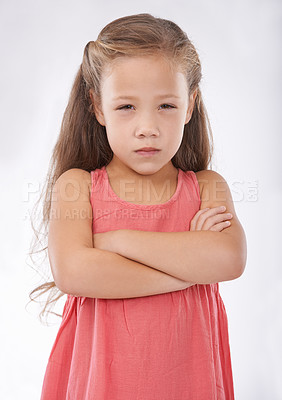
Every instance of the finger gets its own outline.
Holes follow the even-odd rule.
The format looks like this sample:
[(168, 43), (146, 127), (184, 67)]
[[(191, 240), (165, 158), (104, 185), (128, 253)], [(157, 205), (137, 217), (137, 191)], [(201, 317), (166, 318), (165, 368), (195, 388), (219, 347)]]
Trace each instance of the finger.
[(208, 230), (216, 223), (221, 221), (227, 217), (228, 213), (223, 214), (224, 210), (220, 207), (222, 206), (218, 206), (216, 207), (211, 208), (213, 209), (209, 209), (199, 216), (197, 223), (196, 230)]
[[(221, 208), (223, 206), (219, 206), (211, 208), (206, 208), (198, 211), (195, 215), (191, 221), (190, 231), (191, 230), (202, 230), (205, 222), (209, 217), (216, 215), (217, 215), (226, 211)], [(206, 228), (205, 226), (206, 230), (210, 228), (212, 226), (211, 225), (207, 227)]]
[(212, 226), (209, 230), (213, 231), (217, 231), (219, 232), (226, 228), (231, 226), (231, 222), (229, 221), (225, 221), (223, 222), (222, 222)]
[(196, 230), (196, 228), (200, 215), (204, 213), (206, 211), (210, 209), (208, 208), (204, 208), (206, 209), (202, 209), (197, 212), (194, 216), (190, 223), (190, 228), (191, 232), (192, 230)]
[(233, 215), (230, 213), (225, 213), (223, 214), (218, 214), (207, 218), (204, 223), (202, 228), (209, 229), (214, 225), (218, 223), (223, 222), (229, 220), (233, 218)]
[(207, 222), (212, 216), (217, 214), (219, 207), (215, 207), (211, 208), (203, 209), (204, 212), (200, 214), (199, 215), (196, 224), (195, 230), (198, 231), (207, 230), (213, 225), (211, 224), (207, 224)]
[[(224, 213), (226, 211), (226, 207), (225, 206), (218, 206), (210, 208), (209, 214), (212, 215), (214, 215), (220, 213)], [(225, 208), (223, 209), (222, 207), (223, 207)]]
[(204, 208), (206, 209), (202, 209), (197, 212), (194, 216), (190, 223), (190, 230), (196, 230), (196, 226), (200, 215), (206, 211), (207, 210), (209, 210), (209, 208)]

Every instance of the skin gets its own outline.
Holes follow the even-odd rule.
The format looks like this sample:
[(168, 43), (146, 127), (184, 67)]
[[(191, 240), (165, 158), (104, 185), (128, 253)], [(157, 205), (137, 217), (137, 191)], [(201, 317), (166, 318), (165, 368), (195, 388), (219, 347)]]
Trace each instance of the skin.
[[(205, 284), (235, 279), (242, 274), (246, 261), (246, 240), (244, 232), (235, 212), (230, 190), (224, 178), (215, 171), (207, 170), (195, 172), (199, 184), (200, 208), (191, 221), (189, 230), (182, 232), (152, 232), (122, 229), (92, 235), (91, 180), (90, 173), (81, 169), (73, 168), (60, 176), (54, 187), (52, 200), (58, 195), (58, 201), (52, 201), (52, 214), (48, 239), (48, 250), (55, 282), (63, 292), (78, 296), (109, 298), (130, 298), (185, 289), (195, 283)], [(129, 202), (144, 204), (159, 204), (167, 201), (175, 192), (178, 172), (171, 162), (181, 143), (184, 125), (190, 121), (197, 92), (189, 94), (183, 74), (159, 57), (143, 58), (126, 58), (116, 61), (113, 68), (108, 68), (102, 77), (101, 101), (90, 91), (98, 122), (105, 126), (108, 139), (115, 155), (107, 168), (110, 184), (117, 195)], [(162, 150), (152, 158), (142, 158), (133, 151), (144, 146), (153, 146)], [(124, 181), (134, 185), (129, 198), (120, 185)], [(135, 96), (135, 99), (126, 99), (119, 102), (112, 97), (123, 94)], [(179, 99), (157, 97), (168, 92), (176, 94)], [(226, 211), (232, 213), (231, 217), (218, 208), (225, 204)], [(232, 217), (232, 224), (226, 228), (224, 221)], [(169, 190), (164, 194), (162, 185), (168, 183)], [(75, 193), (65, 193), (65, 188), (73, 189)]]
[[(230, 220), (234, 217), (231, 213), (224, 212), (221, 205), (216, 207), (200, 209), (194, 216), (191, 221), (190, 226), (190, 232), (195, 231), (209, 230), (211, 231), (220, 232), (227, 228), (231, 224)], [(130, 231), (121, 229), (122, 230), (110, 231), (102, 233), (97, 233), (93, 235), (93, 239), (94, 247), (98, 248), (102, 250), (106, 250), (114, 252), (119, 253), (119, 240), (121, 236), (123, 231)]]
[[(172, 196), (176, 189), (178, 171), (170, 161), (179, 148), (182, 140), (184, 125), (190, 122), (194, 106), (197, 90), (189, 94), (184, 74), (160, 56), (147, 56), (145, 57), (123, 57), (115, 61), (114, 68), (108, 67), (102, 76), (101, 99), (96, 98), (94, 92), (90, 90), (96, 117), (99, 123), (105, 127), (108, 140), (113, 152), (113, 158), (106, 168), (111, 186), (116, 194), (125, 201), (142, 204), (156, 204), (165, 202)], [(238, 277), (242, 272), (246, 256), (246, 249), (244, 232), (235, 212), (230, 191), (224, 178), (214, 171), (199, 171), (196, 175), (199, 183), (201, 200), (201, 208), (191, 221), (190, 231), (208, 230), (220, 232), (225, 231), (224, 238), (220, 239), (222, 246), (232, 248), (232, 254), (239, 254), (238, 261), (234, 261), (234, 271), (229, 276)], [(181, 239), (181, 249), (189, 249), (186, 245), (186, 235), (178, 233), (166, 235), (162, 233), (124, 230), (117, 230), (93, 235), (94, 247), (115, 252), (148, 265), (157, 265), (153, 258), (154, 250), (161, 240), (165, 243), (165, 236), (167, 241), (159, 250), (164, 256), (163, 264), (159, 261), (159, 269), (170, 274), (174, 259), (168, 261), (169, 245), (173, 248)], [(135, 151), (146, 146), (155, 147), (161, 150), (157, 154), (147, 158), (138, 155)], [(218, 244), (218, 238), (207, 233), (202, 239), (214, 249)], [(142, 238), (145, 248), (136, 248), (134, 253), (127, 253), (127, 248), (132, 248), (131, 242), (140, 243)], [(220, 278), (221, 271), (217, 277), (207, 278), (204, 270), (202, 276), (195, 277), (202, 282)], [(191, 249), (198, 245), (198, 234), (190, 238)], [(226, 219), (234, 219), (233, 227), (226, 225)], [(132, 184), (129, 195), (125, 189), (125, 183)], [(172, 97), (159, 97), (166, 94), (174, 94), (178, 98)], [(164, 194), (163, 189), (168, 182), (169, 191)], [(220, 209), (219, 205), (225, 205), (227, 213)], [(145, 250), (148, 250), (147, 258), (141, 258)], [(119, 96), (127, 96), (123, 99), (114, 99)], [(218, 197), (218, 189), (224, 197)], [(166, 269), (161, 269), (167, 260)], [(224, 279), (232, 279), (225, 276)]]
[[(197, 92), (189, 94), (185, 77), (179, 70), (170, 67), (169, 63), (163, 58), (159, 56), (149, 56), (145, 57), (123, 57), (115, 61), (114, 68), (107, 68), (102, 76), (101, 95), (101, 101), (95, 98), (94, 91), (90, 91), (97, 120), (101, 125), (105, 126), (109, 143), (114, 153), (112, 161), (107, 165), (107, 170), (112, 187), (122, 199), (136, 203), (150, 204), (167, 201), (175, 191), (178, 171), (173, 165), (171, 161), (181, 144), (184, 125), (188, 123), (191, 117)], [(148, 159), (139, 155), (134, 151), (146, 146), (161, 149), (157, 154)], [(148, 185), (149, 181), (158, 193), (164, 188), (164, 182), (170, 190), (163, 198), (153, 198)], [(125, 187), (124, 182), (133, 184), (129, 196), (121, 189)], [(126, 98), (122, 100), (115, 100), (116, 96), (135, 96), (135, 99)], [(180, 98), (167, 97), (160, 98), (159, 95), (172, 94)], [(122, 180), (124, 185), (118, 186)]]

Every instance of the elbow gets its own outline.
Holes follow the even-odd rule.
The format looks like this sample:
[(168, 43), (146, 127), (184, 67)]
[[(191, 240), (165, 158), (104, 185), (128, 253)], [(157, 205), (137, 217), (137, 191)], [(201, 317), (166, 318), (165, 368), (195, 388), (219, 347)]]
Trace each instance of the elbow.
[(69, 264), (67, 269), (65, 266), (60, 263), (55, 262), (57, 263), (52, 262), (54, 263), (50, 263), (54, 282), (57, 288), (62, 292), (66, 294), (75, 295), (76, 286), (75, 284), (76, 280), (74, 278), (74, 274), (70, 268)]
[(75, 251), (68, 257), (64, 261), (57, 270), (57, 277), (53, 273), (55, 284), (63, 293), (78, 297), (98, 297), (97, 294), (99, 287), (95, 284), (100, 280), (95, 278), (97, 269), (95, 267), (96, 264), (94, 255), (93, 248), (84, 248)]
[(72, 294), (72, 290), (70, 285), (67, 283), (65, 278), (54, 278), (54, 281), (57, 288), (62, 292), (66, 294)]
[(67, 275), (65, 275), (59, 279), (57, 278), (56, 280), (54, 279), (55, 284), (60, 291), (66, 294), (78, 297), (83, 297), (83, 294), (80, 287), (80, 283), (79, 280), (70, 279)]
[(54, 282), (57, 288), (62, 292), (66, 294), (71, 294), (72, 290), (72, 286), (69, 281), (66, 274), (58, 273), (59, 272), (54, 273), (55, 268), (51, 266)]
[(239, 278), (243, 273), (245, 269), (245, 264), (241, 263), (239, 263), (235, 265), (233, 264), (231, 268), (231, 272), (230, 276), (228, 280), (233, 280)]
[(56, 285), (59, 289), (62, 292), (66, 294), (79, 297), (84, 297), (83, 292), (84, 294), (83, 288), (85, 284), (83, 281), (82, 277), (77, 276), (78, 270), (76, 269), (72, 269), (68, 267), (65, 271), (65, 272), (60, 274), (54, 281)]
[(244, 273), (247, 259), (247, 253), (245, 252), (240, 259), (240, 263), (239, 261), (237, 269), (238, 273), (238, 277), (239, 277)]
[(231, 276), (229, 280), (233, 280), (239, 278), (244, 273), (247, 260), (247, 250), (246, 243), (242, 243), (244, 244), (239, 248), (237, 247), (231, 251), (230, 259), (231, 263), (230, 264)]
[(69, 294), (69, 290), (70, 288), (68, 274), (68, 269), (66, 269), (64, 263), (62, 262), (62, 258), (50, 251), (49, 247), (48, 250), (49, 263), (53, 278), (55, 284), (58, 289), (62, 292), (66, 294)]

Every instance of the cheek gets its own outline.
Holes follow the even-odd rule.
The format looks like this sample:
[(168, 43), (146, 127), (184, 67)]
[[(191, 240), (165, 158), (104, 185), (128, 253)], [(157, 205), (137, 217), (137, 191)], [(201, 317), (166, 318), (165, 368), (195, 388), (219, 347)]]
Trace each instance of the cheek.
[(176, 115), (169, 115), (161, 121), (161, 127), (167, 131), (174, 131), (178, 132), (183, 131), (184, 127), (184, 122), (185, 118), (182, 117), (184, 116), (177, 114), (179, 115), (174, 114)]
[(171, 150), (172, 152), (177, 150), (180, 146), (183, 138), (183, 132), (184, 128), (181, 126), (175, 126), (169, 133), (169, 134), (167, 138), (167, 147), (169, 151)]
[(120, 129), (119, 130), (115, 129), (110, 129), (110, 126), (107, 130), (107, 136), (110, 146), (115, 153), (115, 151), (117, 152), (121, 150), (126, 148), (127, 141), (123, 138), (123, 133), (124, 131)]

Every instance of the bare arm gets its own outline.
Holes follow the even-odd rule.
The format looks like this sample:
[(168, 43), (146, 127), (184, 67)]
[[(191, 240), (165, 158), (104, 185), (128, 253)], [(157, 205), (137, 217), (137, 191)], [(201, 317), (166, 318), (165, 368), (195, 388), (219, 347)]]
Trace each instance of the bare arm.
[(131, 230), (120, 230), (113, 233), (113, 250), (119, 254), (167, 273), (185, 281), (201, 284), (206, 284), (235, 279), (243, 273), (246, 261), (246, 238), (242, 227), (236, 215), (229, 187), (221, 175), (213, 171), (201, 171), (197, 173), (200, 179), (201, 201), (201, 209), (222, 205), (226, 206), (226, 211), (233, 214), (232, 224), (221, 232), (206, 230), (179, 232), (158, 232)]
[(71, 295), (89, 297), (112, 299), (140, 297), (165, 293), (182, 290), (192, 285), (184, 281), (142, 264), (128, 259), (110, 251), (92, 248), (84, 248), (76, 253), (72, 263), (69, 266), (68, 277), (69, 283), (66, 288), (62, 287), (62, 291)]
[(190, 284), (167, 274), (109, 251), (93, 248), (92, 229), (92, 209), (89, 197), (91, 181), (89, 172), (79, 169), (71, 169), (62, 174), (53, 188), (48, 240), (48, 253), (53, 276), (56, 286), (65, 293), (77, 296), (107, 298), (123, 298), (140, 297), (170, 292), (185, 289)]
[(115, 249), (117, 253), (136, 261), (145, 264), (183, 280), (200, 284), (207, 284), (234, 279), (239, 276), (239, 267), (237, 254), (233, 249), (233, 245), (229, 237), (222, 232), (203, 231), (193, 232), (188, 231), (184, 232), (158, 232), (131, 230), (119, 230), (117, 234)]

